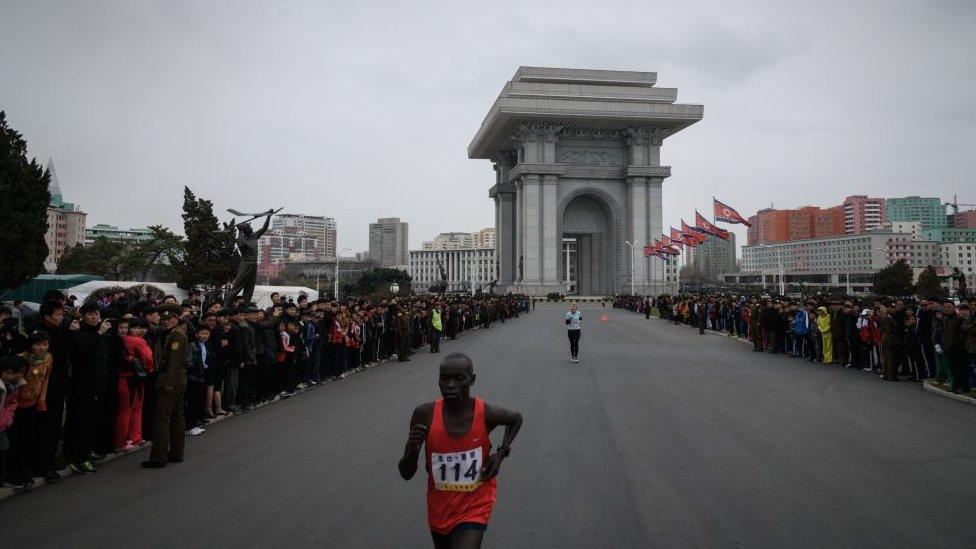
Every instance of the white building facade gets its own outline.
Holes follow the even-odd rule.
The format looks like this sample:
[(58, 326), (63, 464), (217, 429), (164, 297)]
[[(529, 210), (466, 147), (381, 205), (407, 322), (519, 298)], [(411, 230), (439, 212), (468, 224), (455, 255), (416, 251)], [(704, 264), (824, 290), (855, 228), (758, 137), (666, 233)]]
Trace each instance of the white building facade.
[(974, 276), (976, 276), (976, 242), (962, 242), (958, 243), (943, 243), (941, 246), (941, 256), (942, 264), (947, 268), (949, 272), (956, 268), (965, 275), (971, 286), (973, 286)]
[[(742, 273), (722, 275), (726, 282), (746, 284), (778, 284), (781, 276), (787, 284), (810, 288), (846, 287), (849, 292), (862, 293), (872, 291), (874, 273), (896, 261), (895, 255), (901, 253), (911, 253), (912, 234), (891, 232), (884, 230), (877, 230), (867, 233), (748, 246), (742, 248)], [(894, 247), (907, 242), (909, 247), (902, 251)]]
[(436, 250), (413, 250), (409, 252), (409, 273), (412, 279), (412, 287), (415, 292), (425, 293), (442, 282), (438, 261), (447, 275), (447, 291), (468, 291), (473, 293), (479, 290), (487, 292), (491, 283), (496, 277), (495, 249), (491, 248), (468, 248), (466, 249)]
[(85, 245), (92, 244), (98, 238), (105, 238), (114, 242), (140, 242), (152, 239), (152, 231), (148, 228), (144, 228), (122, 229), (116, 226), (104, 224), (97, 224), (93, 226), (85, 229)]
[(786, 273), (839, 273), (854, 272), (873, 273), (889, 264), (887, 249), (890, 241), (895, 240), (900, 241), (911, 240), (911, 234), (883, 232), (864, 233), (864, 234), (814, 239), (809, 239), (742, 247), (742, 272), (778, 272), (782, 266)]

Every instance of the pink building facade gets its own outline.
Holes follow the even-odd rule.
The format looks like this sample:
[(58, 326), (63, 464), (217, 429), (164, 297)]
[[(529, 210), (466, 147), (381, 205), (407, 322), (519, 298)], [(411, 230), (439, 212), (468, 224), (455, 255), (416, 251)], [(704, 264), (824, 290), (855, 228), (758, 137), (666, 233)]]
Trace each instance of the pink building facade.
[(844, 213), (844, 234), (860, 234), (879, 227), (884, 223), (885, 199), (869, 197), (865, 195), (853, 195), (847, 197), (843, 203)]

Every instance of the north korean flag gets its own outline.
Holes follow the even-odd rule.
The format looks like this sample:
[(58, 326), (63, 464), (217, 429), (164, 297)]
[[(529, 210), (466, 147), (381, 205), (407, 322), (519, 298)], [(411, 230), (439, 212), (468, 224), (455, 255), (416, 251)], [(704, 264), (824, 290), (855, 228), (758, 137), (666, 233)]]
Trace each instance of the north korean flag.
[(713, 196), (713, 216), (716, 222), (723, 222), (731, 224), (742, 224), (748, 227), (752, 225), (733, 208), (716, 199)]
[(670, 237), (672, 244), (676, 245), (680, 247), (684, 245), (685, 243), (684, 237), (682, 236), (681, 232), (671, 226), (670, 231)]
[(700, 233), (711, 236), (717, 237), (726, 240), (729, 238), (729, 232), (717, 227), (706, 219), (696, 210), (695, 214), (696, 216), (696, 225), (693, 229)]
[(686, 224), (682, 218), (681, 223), (681, 235), (684, 242), (687, 246), (695, 247), (704, 240), (702, 236)]

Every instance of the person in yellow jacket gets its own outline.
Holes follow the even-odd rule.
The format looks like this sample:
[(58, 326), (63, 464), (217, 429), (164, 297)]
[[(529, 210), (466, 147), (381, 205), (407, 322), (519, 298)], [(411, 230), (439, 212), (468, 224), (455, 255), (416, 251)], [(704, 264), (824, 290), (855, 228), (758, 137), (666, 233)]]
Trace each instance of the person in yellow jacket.
[(437, 303), (431, 310), (431, 332), (430, 353), (439, 353), (440, 351), (439, 346), (443, 329), (441, 313), (441, 304)]
[(823, 343), (823, 348), (822, 352), (824, 365), (833, 363), (832, 335), (831, 334), (831, 321), (830, 316), (826, 308), (821, 306), (817, 309), (818, 315), (816, 320), (818, 329), (820, 333)]

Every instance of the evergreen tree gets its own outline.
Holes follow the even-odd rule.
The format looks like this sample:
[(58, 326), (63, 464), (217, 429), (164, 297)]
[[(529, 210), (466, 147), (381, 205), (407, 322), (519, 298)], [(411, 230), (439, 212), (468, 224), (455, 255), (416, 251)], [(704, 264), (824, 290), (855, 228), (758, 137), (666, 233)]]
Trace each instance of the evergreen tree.
[(0, 110), (0, 202), (0, 290), (18, 287), (44, 271), (44, 264), (48, 251), (44, 236), (47, 230), (47, 207), (50, 201), (49, 185), (50, 174), (33, 159), (27, 160), (27, 143), (18, 132), (8, 126), (5, 113)]
[(98, 237), (92, 244), (85, 246), (80, 244), (67, 250), (58, 263), (57, 274), (86, 274), (102, 276), (108, 280), (126, 281), (136, 279), (144, 264), (144, 255), (141, 251), (139, 245), (129, 242), (115, 242), (103, 237)]
[(407, 272), (392, 268), (376, 268), (364, 271), (360, 277), (354, 282), (349, 282), (342, 284), (342, 291), (343, 295), (364, 296), (387, 291), (390, 285), (395, 282), (400, 288), (399, 295), (409, 295), (412, 278)]
[(899, 260), (875, 273), (873, 282), (875, 294), (889, 296), (906, 296), (911, 294), (913, 289), (912, 284), (913, 274), (911, 269), (904, 260)]
[(177, 270), (177, 280), (179, 287), (186, 289), (197, 286), (215, 288), (230, 282), (235, 276), (239, 262), (239, 255), (235, 248), (235, 235), (233, 225), (225, 224), (221, 227), (213, 211), (213, 206), (211, 201), (196, 197), (190, 189), (185, 186), (183, 208), (184, 232), (186, 237), (182, 259)]
[[(159, 275), (165, 273), (160, 279), (171, 280), (175, 277), (174, 267), (178, 265), (182, 259), (184, 247), (183, 238), (167, 228), (160, 225), (149, 226), (151, 233), (151, 238), (139, 243), (138, 252), (144, 259), (144, 265), (141, 273), (140, 280), (148, 280), (152, 271), (163, 271), (155, 274)], [(166, 264), (159, 263), (163, 258), (167, 260)]]
[(947, 289), (942, 287), (938, 276), (935, 270), (932, 266), (928, 266), (919, 275), (915, 291), (916, 295), (925, 298), (947, 297), (948, 293)]

